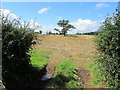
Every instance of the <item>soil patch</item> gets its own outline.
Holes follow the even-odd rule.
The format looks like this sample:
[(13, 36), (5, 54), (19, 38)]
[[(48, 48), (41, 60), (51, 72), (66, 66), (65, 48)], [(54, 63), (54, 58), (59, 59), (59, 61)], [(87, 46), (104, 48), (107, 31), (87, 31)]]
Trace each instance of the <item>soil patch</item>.
[(90, 81), (90, 76), (89, 71), (82, 69), (84, 68), (81, 68), (77, 69), (75, 73), (76, 73), (76, 75), (80, 78), (83, 83), (85, 89), (86, 88), (90, 86), (89, 84), (88, 86), (89, 79)]

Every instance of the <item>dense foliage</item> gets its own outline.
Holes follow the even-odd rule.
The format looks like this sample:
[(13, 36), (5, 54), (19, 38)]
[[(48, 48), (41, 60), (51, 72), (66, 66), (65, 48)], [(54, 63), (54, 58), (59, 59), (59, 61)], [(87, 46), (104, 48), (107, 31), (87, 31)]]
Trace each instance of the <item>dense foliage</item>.
[(30, 63), (30, 55), (27, 54), (31, 48), (31, 46), (32, 44), (33, 46), (35, 37), (34, 30), (30, 29), (27, 24), (22, 25), (20, 20), (10, 20), (6, 17), (2, 16), (1, 18), (2, 22), (2, 79), (3, 83), (8, 90), (14, 90), (18, 89), (23, 90), (29, 88), (33, 86), (34, 88), (34, 84), (33, 84), (38, 77), (41, 78), (43, 77), (41, 76), (45, 74), (45, 70), (41, 70), (41, 72), (36, 68), (32, 67), (32, 65)]
[(104, 78), (101, 79), (107, 83), (107, 85), (112, 86), (118, 87), (120, 85), (118, 85), (120, 73), (120, 63), (119, 65), (120, 57), (120, 17), (118, 13), (118, 12), (114, 14), (113, 17), (108, 16), (101, 27), (100, 26), (99, 34), (97, 36), (97, 48), (100, 52), (101, 53), (97, 61), (98, 63), (99, 69), (100, 69), (102, 74)]

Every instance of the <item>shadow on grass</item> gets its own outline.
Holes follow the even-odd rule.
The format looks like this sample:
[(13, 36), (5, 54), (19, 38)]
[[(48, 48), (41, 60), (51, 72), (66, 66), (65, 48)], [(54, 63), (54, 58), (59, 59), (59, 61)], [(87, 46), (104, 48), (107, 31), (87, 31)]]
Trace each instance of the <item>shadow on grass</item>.
[(22, 71), (22, 73), (15, 73), (14, 71), (10, 71), (10, 70), (6, 72), (5, 72), (4, 68), (2, 72), (3, 72), (2, 74), (3, 76), (2, 81), (3, 79), (3, 84), (4, 84), (7, 90), (34, 90), (38, 88), (45, 88), (45, 82), (41, 80), (44, 74), (45, 76), (46, 72), (46, 66), (43, 68), (42, 69), (36, 68), (31, 65), (28, 66), (30, 67), (26, 70)]
[(58, 88), (62, 89), (66, 87), (66, 83), (70, 81), (70, 78), (62, 75), (57, 75), (57, 76), (49, 80), (48, 79), (48, 83), (46, 83), (46, 87), (49, 88)]

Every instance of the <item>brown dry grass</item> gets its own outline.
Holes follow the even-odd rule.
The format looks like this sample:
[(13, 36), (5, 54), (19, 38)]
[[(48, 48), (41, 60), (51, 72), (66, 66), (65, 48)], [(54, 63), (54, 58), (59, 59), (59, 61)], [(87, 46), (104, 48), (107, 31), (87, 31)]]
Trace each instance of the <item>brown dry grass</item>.
[[(88, 66), (87, 67), (88, 63), (92, 62), (96, 49), (95, 48), (95, 43), (93, 41), (94, 36), (80, 35), (77, 36), (79, 37), (65, 37), (61, 35), (37, 35), (38, 39), (41, 40), (41, 44), (35, 45), (36, 49), (41, 50), (51, 51), (49, 63), (47, 69), (48, 69), (48, 73), (51, 73), (53, 71), (57, 64), (64, 60), (72, 60), (75, 65), (79, 68), (82, 68), (86, 70)], [(89, 79), (83, 82), (87, 85), (84, 87), (92, 88), (90, 87), (95, 87), (92, 82), (92, 80), (89, 75)]]

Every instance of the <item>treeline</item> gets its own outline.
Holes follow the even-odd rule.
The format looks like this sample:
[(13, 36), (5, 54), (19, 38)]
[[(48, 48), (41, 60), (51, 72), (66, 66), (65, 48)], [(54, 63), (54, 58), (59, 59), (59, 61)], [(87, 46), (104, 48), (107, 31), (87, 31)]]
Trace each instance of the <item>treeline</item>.
[[(74, 35), (96, 35), (100, 32), (95, 31), (95, 32), (82, 33), (77, 33)], [(47, 31), (46, 34), (49, 35), (63, 35), (63, 33), (54, 33), (51, 31)], [(37, 34), (42, 34), (42, 31), (38, 32), (34, 32)]]
[(76, 33), (76, 35), (97, 35), (99, 33), (97, 32), (90, 32), (86, 33)]
[(54, 35), (62, 35), (62, 33), (54, 33), (50, 31), (47, 31), (46, 34), (49, 35), (47, 34)]

